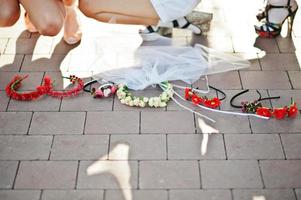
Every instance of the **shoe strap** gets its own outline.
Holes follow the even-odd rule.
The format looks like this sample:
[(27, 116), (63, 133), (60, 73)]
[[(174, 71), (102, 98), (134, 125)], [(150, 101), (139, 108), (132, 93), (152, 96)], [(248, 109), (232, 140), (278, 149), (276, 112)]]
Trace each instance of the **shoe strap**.
[(186, 29), (184, 28), (186, 28), (191, 24), (187, 19), (186, 17), (183, 18), (186, 20), (186, 24), (180, 28)]
[(156, 32), (153, 28), (152, 26), (148, 26), (146, 27), (149, 32), (149, 33), (153, 33)]
[[(261, 31), (269, 32), (274, 31), (279, 31), (281, 29), (281, 25), (280, 27), (279, 24), (272, 23), (270, 22), (266, 22), (265, 24), (261, 26)], [(265, 26), (267, 30), (264, 30), (264, 28)], [(270, 30), (271, 29), (273, 30)]]

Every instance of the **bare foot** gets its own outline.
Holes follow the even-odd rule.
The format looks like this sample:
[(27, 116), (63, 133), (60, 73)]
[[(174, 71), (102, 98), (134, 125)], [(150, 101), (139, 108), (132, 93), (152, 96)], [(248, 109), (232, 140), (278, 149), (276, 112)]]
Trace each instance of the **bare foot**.
[(74, 7), (72, 6), (66, 6), (66, 15), (64, 23), (64, 41), (69, 44), (74, 44), (80, 41), (82, 36), (82, 33), (80, 28), (80, 24)]
[(28, 14), (26, 12), (24, 16), (25, 25), (26, 29), (30, 32), (33, 33), (39, 32), (38, 31), (32, 23), (30, 19), (29, 18)]

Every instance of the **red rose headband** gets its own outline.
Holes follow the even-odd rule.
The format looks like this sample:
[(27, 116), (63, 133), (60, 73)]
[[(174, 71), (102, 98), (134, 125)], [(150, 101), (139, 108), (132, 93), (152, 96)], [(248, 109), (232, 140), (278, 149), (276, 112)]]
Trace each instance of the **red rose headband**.
[(252, 102), (242, 102), (240, 106), (233, 104), (233, 101), (239, 96), (243, 94), (248, 92), (250, 90), (245, 90), (241, 92), (240, 92), (232, 97), (230, 101), (231, 106), (237, 108), (241, 108), (244, 113), (250, 113), (255, 114), (260, 116), (269, 117), (269, 118), (273, 117), (279, 120), (286, 118), (284, 117), (294, 118), (296, 117), (299, 111), (297, 107), (297, 105), (291, 98), (291, 104), (287, 106), (285, 106), (281, 108), (270, 108), (264, 107), (261, 103), (261, 101), (266, 100), (275, 99), (279, 99), (280, 97), (279, 96), (275, 97), (270, 97), (262, 98), (261, 94), (257, 89), (256, 91), (259, 95), (258, 99)]

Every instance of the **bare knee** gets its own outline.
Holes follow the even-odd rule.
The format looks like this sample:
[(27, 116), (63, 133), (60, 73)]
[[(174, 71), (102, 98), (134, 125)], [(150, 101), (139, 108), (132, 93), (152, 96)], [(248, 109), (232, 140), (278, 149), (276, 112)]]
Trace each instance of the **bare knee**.
[[(96, 11), (94, 6), (95, 4), (95, 0), (79, 0), (79, 8), (82, 13), (86, 16), (91, 18), (95, 18), (95, 16), (97, 13), (101, 13), (101, 10), (97, 11), (99, 10)], [(102, 0), (97, 0), (100, 1)]]
[(49, 36), (53, 36), (57, 35), (60, 31), (63, 25), (63, 19), (62, 19), (59, 17), (50, 17), (46, 16), (41, 22), (37, 27), (38, 30), (41, 35)]
[(1, 5), (0, 14), (0, 27), (6, 27), (11, 26), (16, 23), (19, 18), (20, 14), (19, 6), (15, 6), (13, 7), (9, 6), (5, 6), (4, 3), (2, 7)]

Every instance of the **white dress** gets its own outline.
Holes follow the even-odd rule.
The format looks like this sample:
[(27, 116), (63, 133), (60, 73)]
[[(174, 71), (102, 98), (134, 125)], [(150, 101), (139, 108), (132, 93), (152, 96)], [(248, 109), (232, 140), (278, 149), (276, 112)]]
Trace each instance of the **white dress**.
[(169, 22), (179, 18), (182, 17), (186, 16), (188, 14), (193, 11), (194, 8), (199, 4), (201, 0), (151, 0), (151, 2), (153, 6), (160, 18), (162, 22)]

